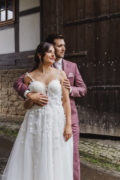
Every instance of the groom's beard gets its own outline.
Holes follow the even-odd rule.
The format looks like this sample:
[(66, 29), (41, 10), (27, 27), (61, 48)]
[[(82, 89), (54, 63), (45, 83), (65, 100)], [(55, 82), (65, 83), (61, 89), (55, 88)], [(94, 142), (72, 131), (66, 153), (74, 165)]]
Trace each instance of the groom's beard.
[[(65, 55), (65, 52), (62, 53), (62, 52), (58, 54), (56, 52), (55, 54), (57, 61), (62, 58), (63, 59)], [(56, 61), (56, 60), (55, 59), (55, 61)]]
[(56, 58), (59, 59), (64, 58), (65, 53), (62, 54), (64, 55), (57, 55)]
[(64, 58), (64, 56), (62, 57), (56, 57), (55, 62), (59, 61), (59, 60)]

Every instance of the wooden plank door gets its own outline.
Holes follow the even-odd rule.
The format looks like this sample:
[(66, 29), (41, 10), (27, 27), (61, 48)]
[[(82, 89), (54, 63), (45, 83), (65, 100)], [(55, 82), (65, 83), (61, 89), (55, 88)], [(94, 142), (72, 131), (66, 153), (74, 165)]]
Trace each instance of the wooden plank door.
[(43, 0), (43, 38), (50, 33), (58, 32), (64, 34), (67, 46), (66, 58), (69, 60), (77, 63), (80, 71), (84, 80), (88, 87), (88, 92), (86, 97), (76, 99), (79, 115), (81, 133), (88, 133), (105, 135), (116, 136), (120, 136), (120, 72), (120, 33), (120, 0), (113, 1), (115, 0), (75, 0), (64, 0), (66, 1), (51, 0), (49, 5), (47, 4), (47, 0)]

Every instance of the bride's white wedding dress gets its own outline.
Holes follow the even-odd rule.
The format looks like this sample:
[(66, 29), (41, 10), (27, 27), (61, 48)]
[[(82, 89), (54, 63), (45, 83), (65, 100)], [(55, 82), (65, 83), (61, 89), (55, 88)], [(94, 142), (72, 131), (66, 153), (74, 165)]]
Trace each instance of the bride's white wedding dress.
[[(62, 95), (61, 85), (58, 79), (52, 80), (48, 85), (48, 87), (46, 87), (44, 83), (32, 79), (32, 81), (29, 86), (30, 92), (40, 92), (46, 95), (46, 89), (47, 89), (48, 103), (46, 106), (42, 107), (35, 105), (30, 109), (26, 113), (22, 124), (10, 155), (6, 166), (2, 176), (2, 180), (73, 180), (73, 136), (66, 142), (64, 139), (63, 135), (65, 123), (65, 117), (61, 99)], [(27, 75), (30, 76), (30, 74)]]

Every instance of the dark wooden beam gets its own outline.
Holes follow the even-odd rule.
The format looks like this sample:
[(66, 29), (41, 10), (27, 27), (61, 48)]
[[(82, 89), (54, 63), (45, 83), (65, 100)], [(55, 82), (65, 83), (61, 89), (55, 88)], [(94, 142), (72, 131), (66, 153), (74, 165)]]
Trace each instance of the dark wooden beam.
[(40, 40), (43, 41), (43, 8), (44, 10), (43, 5), (43, 0), (40, 0)]
[(37, 7), (26, 10), (19, 12), (19, 16), (21, 16), (19, 17), (29, 15), (35, 13), (42, 11), (41, 10), (40, 6), (38, 7)]
[(15, 4), (15, 52), (19, 52), (19, 0), (17, 0)]
[(64, 22), (63, 25), (64, 26), (68, 26), (80, 24), (94, 23), (95, 22), (104, 21), (113, 19), (120, 18), (120, 13), (113, 13), (111, 14), (107, 15), (109, 14), (94, 17), (81, 19), (76, 20), (68, 22)]
[(27, 51), (25, 52), (20, 52), (16, 53), (4, 54), (0, 55), (0, 69), (18, 69), (31, 68), (33, 66), (34, 60), (34, 51)]
[(97, 85), (95, 86), (88, 86), (87, 89), (90, 90), (94, 90), (92, 91), (96, 90), (94, 91), (99, 90), (120, 90), (120, 85)]
[(86, 56), (87, 55), (87, 51), (79, 51), (81, 52), (76, 52), (65, 54), (65, 58), (70, 57), (75, 57)]
[(14, 28), (14, 23), (10, 23), (12, 24), (8, 24), (4, 26), (0, 26), (0, 32), (2, 30), (11, 29), (9, 28)]

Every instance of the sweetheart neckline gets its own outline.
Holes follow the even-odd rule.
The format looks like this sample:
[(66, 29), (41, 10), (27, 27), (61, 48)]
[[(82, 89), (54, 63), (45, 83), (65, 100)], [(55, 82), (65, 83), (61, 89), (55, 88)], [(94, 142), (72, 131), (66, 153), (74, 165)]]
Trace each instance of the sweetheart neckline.
[(30, 82), (30, 84), (29, 85), (34, 82), (36, 82), (40, 83), (44, 85), (47, 90), (49, 86), (49, 84), (53, 81), (58, 81), (60, 84), (60, 80), (56, 79), (51, 80), (47, 85), (44, 83), (45, 82), (35, 80)]

